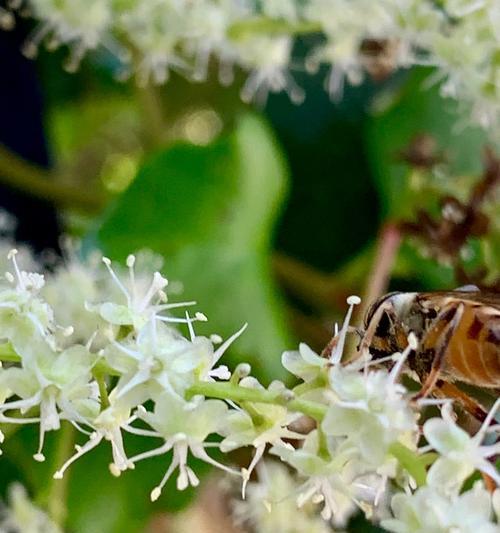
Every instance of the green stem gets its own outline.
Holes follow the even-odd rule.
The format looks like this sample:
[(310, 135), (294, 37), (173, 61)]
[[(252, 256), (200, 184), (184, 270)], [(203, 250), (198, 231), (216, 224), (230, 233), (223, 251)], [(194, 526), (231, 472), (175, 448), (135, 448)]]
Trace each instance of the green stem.
[(100, 397), (100, 408), (102, 412), (104, 410), (111, 405), (110, 404), (104, 374), (98, 374), (94, 376), (98, 385)]
[(142, 112), (143, 118), (145, 139), (149, 148), (154, 149), (165, 144), (166, 136), (166, 128), (165, 124), (163, 104), (161, 96), (157, 86), (149, 83), (143, 87), (136, 85), (136, 96)]
[(297, 399), (288, 400), (279, 393), (272, 392), (260, 389), (252, 389), (228, 383), (214, 382), (198, 382), (187, 390), (187, 397), (190, 398), (198, 394), (209, 397), (230, 400), (241, 403), (244, 402), (265, 403), (285, 406), (292, 411), (300, 412), (313, 418), (319, 421), (323, 419), (326, 413), (327, 409), (325, 405), (315, 402)]
[(86, 191), (80, 187), (76, 187), (56, 182), (52, 173), (44, 169), (26, 161), (12, 152), (5, 146), (0, 144), (0, 182), (33, 196), (39, 197), (63, 207), (68, 207), (85, 212), (100, 212), (106, 203), (105, 199), (91, 191)]
[(301, 395), (305, 393), (316, 389), (325, 387), (326, 384), (327, 386), (327, 382), (323, 377), (319, 377), (309, 382), (305, 382), (298, 385), (293, 388), (293, 392), (297, 395)]
[(321, 32), (322, 28), (321, 24), (316, 22), (306, 21), (291, 22), (284, 19), (274, 19), (262, 16), (258, 16), (235, 22), (228, 30), (228, 36), (234, 40), (241, 40), (255, 35), (264, 34), (273, 36), (278, 35), (301, 35)]

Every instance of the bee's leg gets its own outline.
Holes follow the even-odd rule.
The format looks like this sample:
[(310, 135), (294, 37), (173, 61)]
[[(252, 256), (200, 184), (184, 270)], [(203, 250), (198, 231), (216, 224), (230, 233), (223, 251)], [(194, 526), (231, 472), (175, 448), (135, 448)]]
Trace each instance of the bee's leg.
[[(434, 395), (439, 397), (451, 399), (455, 401), (461, 406), (463, 410), (476, 420), (480, 425), (486, 418), (489, 412), (479, 402), (453, 384), (439, 379), (435, 387)], [(496, 423), (494, 420), (492, 423)]]
[[(449, 343), (462, 317), (464, 307), (462, 303), (457, 306), (450, 305), (443, 308), (436, 318), (433, 323), (438, 327), (440, 323), (446, 322), (446, 325), (437, 340), (434, 350), (434, 356), (432, 360), (430, 371), (426, 377), (419, 392), (413, 398), (414, 401), (427, 397), (432, 391), (439, 379), (441, 371), (445, 362), (445, 357), (448, 349)], [(421, 347), (426, 345), (425, 335), (421, 342)], [(430, 332), (434, 329), (431, 327)]]

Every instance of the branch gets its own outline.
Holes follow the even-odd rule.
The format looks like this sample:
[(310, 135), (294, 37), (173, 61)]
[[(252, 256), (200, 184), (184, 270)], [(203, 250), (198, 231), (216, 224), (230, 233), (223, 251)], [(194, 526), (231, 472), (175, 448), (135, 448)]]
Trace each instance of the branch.
[(187, 399), (199, 394), (209, 397), (235, 401), (239, 403), (241, 402), (264, 403), (284, 406), (293, 411), (302, 413), (320, 421), (324, 418), (327, 408), (325, 405), (316, 402), (297, 399), (286, 400), (281, 394), (259, 389), (247, 388), (230, 383), (218, 382), (198, 382), (190, 387), (186, 392)]
[(26, 161), (0, 143), (0, 182), (13, 188), (35, 197), (44, 199), (62, 207), (69, 207), (80, 211), (89, 212), (100, 211), (107, 204), (103, 196), (81, 188), (58, 183), (54, 179), (53, 173)]

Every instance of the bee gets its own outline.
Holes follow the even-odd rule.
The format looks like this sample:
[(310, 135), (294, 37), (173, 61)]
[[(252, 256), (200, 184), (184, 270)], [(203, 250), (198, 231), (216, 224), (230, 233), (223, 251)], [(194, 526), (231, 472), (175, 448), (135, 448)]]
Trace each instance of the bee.
[(467, 286), (450, 292), (392, 292), (378, 299), (368, 310), (365, 317), (364, 330), (360, 346), (360, 353), (367, 349), (375, 360), (403, 351), (407, 345), (409, 332), (413, 332), (418, 340), (418, 347), (410, 353), (407, 362), (407, 371), (422, 385), (416, 397), (421, 398), (431, 395), (451, 397), (459, 401), (466, 410), (482, 421), (486, 415), (483, 408), (453, 383), (457, 382), (487, 389), (497, 396), (500, 385), (500, 294), (482, 292), (474, 286)]

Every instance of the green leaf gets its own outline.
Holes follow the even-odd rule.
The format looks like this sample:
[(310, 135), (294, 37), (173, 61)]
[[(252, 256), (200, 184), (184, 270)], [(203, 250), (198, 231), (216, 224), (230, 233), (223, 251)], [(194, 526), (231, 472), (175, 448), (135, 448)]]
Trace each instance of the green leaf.
[(399, 442), (395, 442), (390, 446), (389, 451), (407, 471), (414, 479), (418, 486), (426, 485), (426, 475), (425, 462), (421, 460), (417, 453), (411, 450)]
[(246, 115), (240, 118), (233, 134), (205, 147), (183, 144), (178, 144), (155, 155), (140, 170), (135, 180), (108, 213), (96, 234), (97, 243), (105, 253), (115, 259), (123, 260), (128, 253), (143, 248), (149, 248), (165, 256), (165, 273), (169, 279), (181, 281), (185, 288), (182, 298), (197, 300), (199, 309), (208, 315), (208, 324), (197, 327), (198, 334), (217, 333), (227, 338), (248, 321), (248, 329), (231, 350), (230, 365), (243, 360), (251, 363), (256, 374), (265, 380), (283, 377), (285, 373), (280, 362), (281, 352), (290, 344), (285, 325), (284, 307), (272, 281), (269, 262), (273, 227), (286, 190), (287, 172), (282, 155), (269, 129), (262, 120), (252, 115)]

